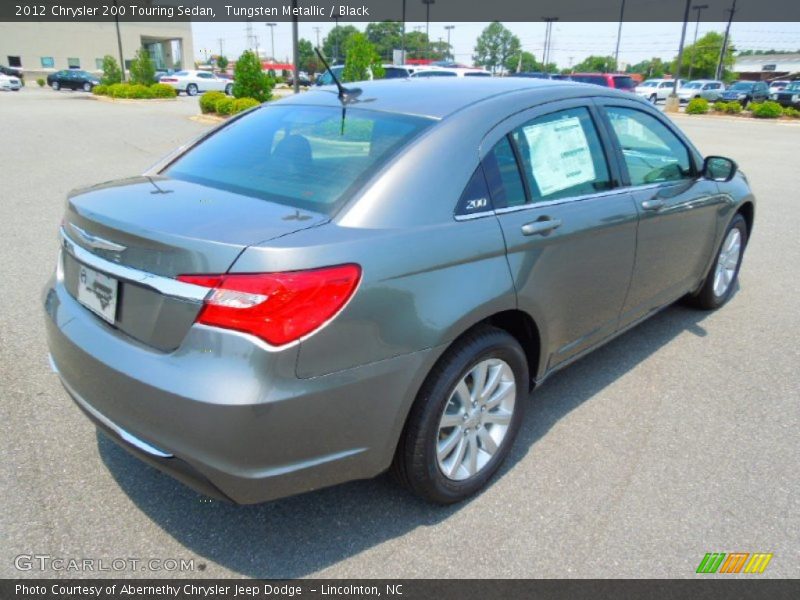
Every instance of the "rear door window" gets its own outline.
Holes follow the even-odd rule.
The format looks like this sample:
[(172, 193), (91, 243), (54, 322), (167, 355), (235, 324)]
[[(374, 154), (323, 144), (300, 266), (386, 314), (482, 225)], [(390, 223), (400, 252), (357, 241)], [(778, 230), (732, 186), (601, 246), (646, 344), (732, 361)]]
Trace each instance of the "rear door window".
[(494, 209), (520, 206), (527, 202), (526, 192), (520, 172), (516, 153), (507, 136), (500, 140), (483, 161), (485, 175)]
[(559, 111), (537, 118), (514, 130), (511, 135), (518, 149), (532, 202), (537, 202), (591, 194), (611, 189), (612, 185), (607, 160), (594, 123), (587, 108), (581, 107)]

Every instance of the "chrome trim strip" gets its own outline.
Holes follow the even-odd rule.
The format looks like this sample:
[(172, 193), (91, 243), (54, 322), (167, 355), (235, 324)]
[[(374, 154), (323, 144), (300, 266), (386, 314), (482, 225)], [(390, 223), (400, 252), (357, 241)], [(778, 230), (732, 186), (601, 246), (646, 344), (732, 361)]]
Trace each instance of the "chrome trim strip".
[(492, 209), (487, 211), (482, 211), (474, 213), (463, 215), (455, 215), (455, 221), (466, 221), (485, 217), (494, 215), (495, 213)]
[(61, 378), (62, 383), (77, 404), (97, 420), (115, 433), (122, 439), (131, 445), (148, 454), (160, 458), (173, 458), (174, 455), (161, 450), (142, 440), (120, 427), (92, 406), (76, 393), (74, 389)]
[(122, 252), (128, 248), (123, 245), (115, 243), (95, 235), (91, 234), (72, 223), (68, 223), (71, 230), (82, 240), (88, 245), (93, 248), (117, 252)]
[(175, 279), (152, 274), (106, 260), (95, 255), (76, 244), (67, 234), (62, 226), (60, 231), (63, 249), (71, 254), (75, 259), (91, 268), (98, 270), (121, 280), (130, 282), (150, 288), (166, 296), (202, 303), (210, 291), (209, 288), (179, 281)]
[(614, 189), (592, 194), (541, 201), (532, 202), (516, 206), (496, 209), (495, 214), (499, 215), (538, 208), (544, 208), (603, 197), (612, 196), (631, 192), (631, 188), (627, 187), (619, 187)]

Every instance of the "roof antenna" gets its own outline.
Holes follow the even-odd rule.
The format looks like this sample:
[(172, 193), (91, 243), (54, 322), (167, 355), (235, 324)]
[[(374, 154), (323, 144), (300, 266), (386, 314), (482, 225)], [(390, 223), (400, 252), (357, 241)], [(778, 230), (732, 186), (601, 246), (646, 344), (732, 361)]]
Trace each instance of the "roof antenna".
[(330, 74), (334, 82), (338, 89), (338, 97), (341, 102), (346, 103), (351, 100), (354, 100), (357, 96), (361, 94), (361, 89), (357, 88), (345, 88), (336, 76), (322, 55), (318, 48), (314, 48), (317, 55), (325, 67), (326, 71)]

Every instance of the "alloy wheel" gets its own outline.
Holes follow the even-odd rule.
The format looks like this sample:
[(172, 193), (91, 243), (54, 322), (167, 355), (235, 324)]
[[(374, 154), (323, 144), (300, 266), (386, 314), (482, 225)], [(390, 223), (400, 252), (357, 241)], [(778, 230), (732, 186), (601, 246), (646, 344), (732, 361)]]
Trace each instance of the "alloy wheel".
[(459, 481), (473, 477), (485, 467), (496, 453), (505, 439), (513, 415), (516, 393), (516, 384), (513, 371), (505, 361), (494, 357), (477, 362), (461, 379), (451, 393), (440, 420), (436, 444), (437, 462), (442, 473), (449, 479)]
[(736, 228), (732, 228), (728, 233), (721, 247), (715, 270), (713, 286), (714, 296), (721, 297), (727, 292), (735, 277), (741, 253), (742, 243), (742, 239), (741, 232)]

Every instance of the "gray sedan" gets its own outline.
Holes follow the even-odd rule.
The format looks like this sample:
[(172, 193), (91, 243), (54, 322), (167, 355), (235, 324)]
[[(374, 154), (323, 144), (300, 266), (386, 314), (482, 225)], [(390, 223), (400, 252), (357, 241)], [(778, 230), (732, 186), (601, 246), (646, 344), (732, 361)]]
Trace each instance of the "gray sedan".
[(702, 156), (676, 126), (645, 101), (615, 90), (569, 82), (518, 78), (439, 79), (366, 81), (357, 89), (322, 88), (245, 112), (165, 160), (144, 175), (73, 192), (66, 203), (57, 268), (43, 295), (52, 364), (73, 400), (102, 431), (135, 455), (209, 495), (251, 504), (392, 470), (415, 493), (436, 503), (452, 503), (470, 496), (487, 483), (509, 453), (530, 391), (557, 371), (682, 297), (702, 309), (717, 309), (731, 297), (754, 218), (754, 199), (745, 177), (728, 158)]

